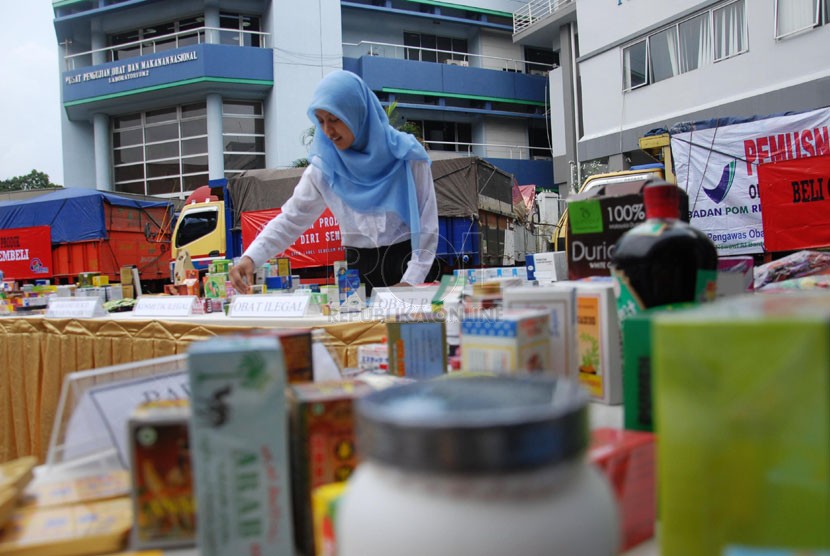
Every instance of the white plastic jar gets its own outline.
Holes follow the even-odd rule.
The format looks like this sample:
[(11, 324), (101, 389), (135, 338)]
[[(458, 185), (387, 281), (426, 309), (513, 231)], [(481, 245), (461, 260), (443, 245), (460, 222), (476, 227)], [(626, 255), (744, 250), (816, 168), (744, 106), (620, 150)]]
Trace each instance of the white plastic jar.
[(614, 498), (606, 479), (584, 459), (588, 441), (588, 395), (577, 383), (557, 378), (504, 377), (450, 378), (419, 382), (379, 391), (358, 400), (356, 408), (359, 452), (364, 459), (352, 476), (338, 510), (336, 539), (338, 556), (607, 556), (619, 553), (619, 522)]

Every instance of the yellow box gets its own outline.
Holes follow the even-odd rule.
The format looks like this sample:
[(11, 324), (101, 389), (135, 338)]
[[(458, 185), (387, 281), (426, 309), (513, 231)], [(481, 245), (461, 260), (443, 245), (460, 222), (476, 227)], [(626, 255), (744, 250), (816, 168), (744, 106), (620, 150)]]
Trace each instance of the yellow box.
[(109, 285), (109, 279), (108, 275), (98, 275), (92, 277), (92, 285), (95, 287), (101, 287)]
[(132, 266), (122, 266), (120, 269), (120, 273), (121, 283), (124, 285), (133, 285)]

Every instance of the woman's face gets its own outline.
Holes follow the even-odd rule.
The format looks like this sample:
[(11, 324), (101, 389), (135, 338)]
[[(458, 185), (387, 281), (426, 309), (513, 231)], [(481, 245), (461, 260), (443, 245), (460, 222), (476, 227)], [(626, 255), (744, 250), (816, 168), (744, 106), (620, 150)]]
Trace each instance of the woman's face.
[(324, 134), (330, 139), (337, 149), (342, 150), (348, 149), (354, 142), (354, 135), (347, 125), (334, 115), (324, 110), (319, 109), (314, 111), (320, 127)]

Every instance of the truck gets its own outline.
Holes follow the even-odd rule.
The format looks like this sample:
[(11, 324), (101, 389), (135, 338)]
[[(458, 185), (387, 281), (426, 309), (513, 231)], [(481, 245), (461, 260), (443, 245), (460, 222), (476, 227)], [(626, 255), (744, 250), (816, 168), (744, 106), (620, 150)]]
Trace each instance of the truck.
[[(639, 139), (640, 151), (652, 156), (653, 164), (624, 171), (590, 177), (580, 186), (580, 193), (601, 185), (608, 187), (633, 179), (638, 172), (653, 172), (655, 176), (676, 184), (687, 193), (689, 204), (687, 218), (691, 225), (706, 233), (716, 246), (720, 256), (743, 255), (765, 256), (768, 250), (765, 245), (758, 169), (764, 164), (830, 155), (830, 106), (814, 110), (742, 117), (726, 117), (676, 123), (668, 129), (655, 129)], [(567, 209), (552, 236), (552, 243), (560, 250), (567, 250)]]
[(175, 207), (174, 201), (78, 188), (63, 188), (37, 196), (0, 202), (0, 267), (5, 279), (24, 283), (46, 278), (53, 284), (74, 283), (82, 272), (98, 272), (113, 281), (119, 281), (121, 267), (129, 266), (137, 268), (144, 291), (162, 291), (164, 283), (169, 282), (168, 266), (170, 247), (170, 233)]
[[(435, 184), (439, 218), (439, 240), (437, 254), (442, 273), (451, 273), (453, 269), (487, 266), (501, 266), (514, 258), (505, 254), (507, 232), (518, 218), (513, 203), (514, 176), (477, 157), (458, 156), (446, 157), (432, 153), (432, 172)], [(214, 180), (206, 187), (196, 191), (185, 201), (172, 234), (171, 260), (175, 262), (180, 250), (186, 250), (194, 267), (204, 272), (213, 260), (238, 258), (266, 223), (279, 213), (281, 207), (289, 199), (305, 168), (249, 170), (228, 180)], [(318, 219), (286, 252), (294, 269), (300, 269), (304, 278), (322, 283), (332, 281), (331, 267), (335, 261), (344, 259), (336, 219), (327, 209)]]

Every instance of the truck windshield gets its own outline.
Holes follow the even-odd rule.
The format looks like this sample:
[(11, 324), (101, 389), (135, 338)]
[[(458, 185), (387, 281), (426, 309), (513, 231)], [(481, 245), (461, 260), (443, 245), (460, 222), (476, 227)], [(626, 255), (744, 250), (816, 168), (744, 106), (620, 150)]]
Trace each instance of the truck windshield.
[(181, 216), (182, 220), (178, 228), (175, 240), (175, 247), (182, 247), (210, 233), (216, 229), (218, 220), (218, 210), (195, 211), (189, 212)]

